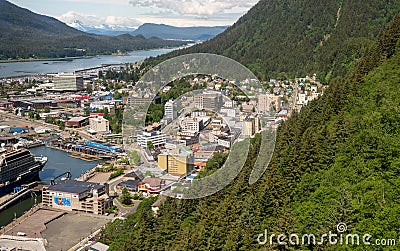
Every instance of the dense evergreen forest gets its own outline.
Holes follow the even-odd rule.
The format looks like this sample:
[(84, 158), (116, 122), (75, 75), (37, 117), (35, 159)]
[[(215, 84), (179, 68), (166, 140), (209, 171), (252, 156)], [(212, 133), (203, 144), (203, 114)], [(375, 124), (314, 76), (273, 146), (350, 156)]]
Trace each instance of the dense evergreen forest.
[[(347, 233), (372, 234), (372, 242), (377, 238), (398, 238), (400, 203), (400, 156), (400, 95), (398, 88), (400, 81), (400, 16), (396, 15), (389, 27), (380, 32), (371, 28), (370, 31), (380, 35), (364, 49), (361, 58), (355, 62), (352, 71), (330, 83), (330, 87), (323, 97), (310, 103), (299, 114), (295, 114), (279, 128), (274, 156), (264, 176), (253, 185), (249, 185), (249, 177), (259, 150), (259, 135), (253, 139), (246, 164), (237, 178), (225, 189), (209, 197), (195, 200), (181, 200), (167, 199), (156, 218), (149, 207), (154, 200), (145, 200), (136, 214), (123, 221), (117, 220), (107, 226), (102, 235), (102, 240), (111, 246), (111, 250), (296, 250), (385, 250), (381, 247), (360, 245), (347, 246), (343, 245), (295, 246), (278, 246), (276, 241), (271, 245), (260, 246), (255, 239), (267, 229), (270, 234), (292, 233), (321, 235), (330, 231), (337, 233), (336, 227), (338, 223), (347, 223)], [(394, 3), (390, 1), (369, 1), (362, 6), (368, 8), (368, 3), (375, 3), (374, 13), (381, 13), (380, 3)], [(329, 5), (328, 1), (310, 1), (320, 3), (322, 8), (315, 11), (339, 7)], [(348, 27), (354, 27), (351, 23), (357, 23), (357, 15), (353, 12), (353, 19), (348, 16)], [(343, 1), (342, 11), (344, 16), (346, 5), (360, 3), (362, 1)], [(311, 66), (307, 63), (303, 67), (300, 54), (297, 66), (305, 70)], [(290, 1), (285, 8), (292, 8), (303, 1)], [(258, 8), (269, 3), (278, 5), (276, 1), (263, 1), (258, 4)], [(343, 43), (333, 46), (329, 52), (339, 51)], [(248, 22), (248, 15), (239, 20), (239, 24)], [(241, 26), (237, 25), (229, 29), (232, 33)], [(285, 15), (275, 9), (276, 15)], [(370, 20), (371, 27), (378, 27)], [(300, 8), (296, 13), (303, 13)], [(249, 13), (257, 13), (257, 9)], [(386, 249), (393, 250), (394, 246)]]
[(102, 54), (108, 54), (128, 51), (180, 46), (188, 43), (186, 42), (160, 39), (155, 37), (147, 38), (141, 35), (133, 36), (127, 34), (113, 37), (90, 34), (76, 30), (53, 18), (37, 14), (25, 9), (19, 7), (4, 0), (0, 0), (0, 59), (55, 58), (59, 58), (79, 56), (86, 56)]
[(224, 32), (209, 41), (147, 61), (153, 65), (168, 58), (183, 54), (204, 52), (224, 55), (238, 61), (246, 66), (256, 74), (260, 79), (281, 78), (285, 79), (309, 75), (316, 73), (320, 80), (325, 82), (342, 75), (353, 66), (354, 60), (360, 57), (365, 49), (370, 45), (381, 30), (386, 28), (400, 7), (400, 2), (395, 0), (370, 0), (366, 1), (356, 0), (345, 1), (341, 0), (299, 0), (293, 1), (271, 0), (261, 0), (257, 5)]

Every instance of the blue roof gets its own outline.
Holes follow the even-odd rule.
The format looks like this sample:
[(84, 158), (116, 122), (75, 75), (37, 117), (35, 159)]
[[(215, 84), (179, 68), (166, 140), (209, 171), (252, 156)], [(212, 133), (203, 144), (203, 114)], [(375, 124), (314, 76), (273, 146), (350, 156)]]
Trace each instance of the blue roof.
[(118, 147), (106, 146), (102, 144), (95, 142), (87, 141), (84, 143), (88, 146), (97, 148), (106, 150), (114, 152), (115, 151), (122, 151), (122, 148)]
[(16, 133), (25, 132), (28, 130), (26, 128), (22, 128), (16, 127), (18, 128), (14, 128), (9, 131), (11, 133)]

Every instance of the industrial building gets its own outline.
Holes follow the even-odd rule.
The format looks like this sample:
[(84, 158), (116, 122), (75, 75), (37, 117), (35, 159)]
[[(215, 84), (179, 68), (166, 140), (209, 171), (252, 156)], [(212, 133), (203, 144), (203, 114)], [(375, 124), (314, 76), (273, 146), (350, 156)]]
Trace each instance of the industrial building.
[(67, 211), (73, 211), (82, 212), (101, 215), (104, 214), (106, 209), (112, 206), (112, 199), (109, 198), (108, 193), (108, 184), (103, 185), (98, 183), (75, 181), (77, 180), (66, 180), (57, 184), (50, 186), (42, 191), (42, 202), (44, 206), (52, 207), (57, 209), (61, 209)]

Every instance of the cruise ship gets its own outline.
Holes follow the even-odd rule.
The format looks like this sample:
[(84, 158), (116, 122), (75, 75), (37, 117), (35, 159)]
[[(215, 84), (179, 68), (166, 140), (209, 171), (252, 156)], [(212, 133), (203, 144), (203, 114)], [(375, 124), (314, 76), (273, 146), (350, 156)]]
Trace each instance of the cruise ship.
[(39, 180), (39, 173), (47, 162), (47, 157), (35, 157), (29, 150), (25, 149), (10, 150), (4, 149), (0, 149), (0, 196), (10, 193), (17, 187), (26, 184)]

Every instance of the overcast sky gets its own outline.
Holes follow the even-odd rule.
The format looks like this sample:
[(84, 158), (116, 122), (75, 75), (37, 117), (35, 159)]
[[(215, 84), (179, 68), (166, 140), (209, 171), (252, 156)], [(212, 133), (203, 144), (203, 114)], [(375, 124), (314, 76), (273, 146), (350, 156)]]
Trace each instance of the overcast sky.
[(143, 23), (161, 23), (178, 26), (200, 26), (231, 25), (241, 16), (259, 1), (257, 0), (8, 0), (19, 6), (29, 9), (34, 12), (55, 17), (65, 22), (70, 22), (76, 19), (80, 20), (86, 25), (94, 26), (103, 24), (114, 25), (121, 25), (134, 28)]

